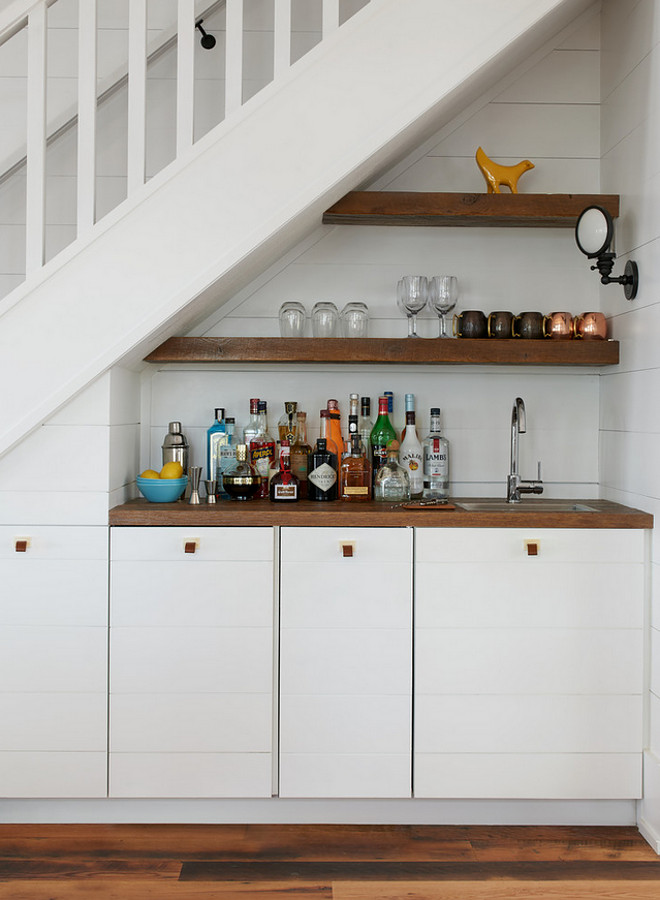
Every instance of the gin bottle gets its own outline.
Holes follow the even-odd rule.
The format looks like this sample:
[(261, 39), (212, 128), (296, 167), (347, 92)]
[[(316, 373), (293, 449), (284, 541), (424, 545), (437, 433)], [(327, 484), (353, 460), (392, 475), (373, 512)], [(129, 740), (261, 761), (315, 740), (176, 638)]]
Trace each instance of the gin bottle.
[(327, 449), (326, 438), (318, 438), (316, 444), (316, 448), (312, 454), (308, 479), (308, 500), (327, 501), (336, 500), (338, 496), (338, 488), (337, 455)]
[(441, 433), (441, 427), (440, 418), (441, 412), (439, 408), (430, 408), (430, 432), (423, 441), (424, 461), (423, 469), (424, 477), (423, 498), (428, 499), (446, 499), (449, 495), (449, 444), (447, 440)]
[(390, 442), (396, 439), (396, 433), (390, 421), (388, 414), (388, 398), (384, 396), (379, 398), (379, 414), (377, 419), (371, 432), (370, 439), (372, 470), (373, 482), (375, 486), (375, 480), (378, 469), (385, 464), (387, 457), (387, 447)]
[(215, 420), (207, 432), (207, 464), (208, 480), (216, 480), (220, 461), (220, 448), (228, 442), (228, 438), (224, 419), (225, 413), (225, 408), (215, 408)]

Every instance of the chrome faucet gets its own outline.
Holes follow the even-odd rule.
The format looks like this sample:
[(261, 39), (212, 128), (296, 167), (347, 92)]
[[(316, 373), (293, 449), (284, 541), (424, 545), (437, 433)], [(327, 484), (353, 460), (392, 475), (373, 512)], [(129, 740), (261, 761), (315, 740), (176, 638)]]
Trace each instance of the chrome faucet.
[(536, 481), (524, 480), (519, 477), (519, 434), (526, 433), (526, 415), (524, 401), (519, 396), (513, 405), (511, 421), (511, 445), (510, 472), (507, 478), (507, 502), (512, 503), (520, 502), (522, 493), (542, 494), (543, 490), (541, 475), (541, 463), (538, 461), (538, 475)]

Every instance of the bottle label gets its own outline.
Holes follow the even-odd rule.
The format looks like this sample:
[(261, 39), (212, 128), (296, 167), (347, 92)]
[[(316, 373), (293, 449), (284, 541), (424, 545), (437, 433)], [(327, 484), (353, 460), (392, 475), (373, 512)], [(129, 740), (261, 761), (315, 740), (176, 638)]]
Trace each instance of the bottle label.
[(368, 496), (369, 492), (369, 487), (365, 485), (363, 486), (351, 486), (345, 485), (343, 489), (343, 496)]
[(333, 467), (326, 463), (322, 463), (321, 465), (310, 472), (308, 476), (308, 480), (321, 491), (326, 492), (337, 482), (337, 472)]
[(425, 448), (424, 457), (424, 476), (440, 476), (446, 479), (448, 476), (448, 465), (447, 454), (442, 445), (440, 439), (433, 438)]
[(258, 473), (263, 477), (268, 477), (270, 469), (271, 462), (275, 457), (275, 447), (274, 443), (255, 444), (254, 441), (250, 448), (251, 461)]
[(297, 489), (297, 485), (293, 483), (288, 484), (281, 483), (273, 485), (273, 491), (275, 499), (280, 500), (296, 500), (298, 494)]

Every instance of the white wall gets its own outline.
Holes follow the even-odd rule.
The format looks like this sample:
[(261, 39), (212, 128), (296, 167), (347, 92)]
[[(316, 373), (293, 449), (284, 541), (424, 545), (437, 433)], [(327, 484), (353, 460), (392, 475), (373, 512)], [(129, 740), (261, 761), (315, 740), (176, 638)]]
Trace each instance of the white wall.
[[(330, 397), (336, 397), (346, 417), (349, 392), (372, 396), (373, 405), (379, 393), (390, 388), (397, 396), (396, 423), (403, 425), (403, 393), (416, 393), (420, 432), (427, 431), (429, 406), (438, 405), (443, 409), (444, 427), (452, 446), (452, 493), (502, 495), (509, 464), (509, 427), (512, 402), (518, 394), (527, 402), (529, 431), (520, 443), (523, 476), (534, 477), (538, 458), (542, 461), (547, 496), (596, 496), (598, 492), (598, 409), (599, 375), (596, 371), (503, 368), (482, 370), (457, 367), (305, 367), (280, 367), (275, 371), (257, 367), (176, 367), (145, 373), (151, 383), (142, 420), (152, 422), (149, 443), (143, 442), (142, 466), (160, 463), (160, 446), (169, 420), (180, 419), (192, 443), (195, 463), (204, 463), (203, 440), (215, 406), (225, 406), (241, 427), (247, 423), (250, 396), (268, 400), (272, 430), (283, 410), (283, 401), (294, 399), (307, 411), (311, 438), (318, 435), (319, 411)], [(277, 314), (283, 300), (300, 299), (310, 312), (315, 300), (332, 300), (341, 308), (348, 300), (365, 300), (369, 306), (371, 335), (403, 337), (408, 331), (395, 303), (395, 283), (403, 273), (457, 273), (461, 292), (459, 308), (581, 311), (598, 308), (598, 284), (575, 247), (572, 230), (323, 226), (274, 266), (257, 278), (194, 334), (267, 336), (279, 334)], [(528, 156), (537, 166), (520, 179), (520, 191), (586, 192), (599, 190), (599, 21), (596, 9), (567, 34), (486, 94), (401, 163), (378, 180), (377, 187), (398, 190), (486, 190), (473, 156), (479, 143), (497, 160), (513, 162)], [(420, 323), (419, 333), (429, 338), (437, 334), (438, 322), (428, 314)]]
[[(660, 296), (658, 292), (660, 251), (660, 160), (658, 153), (660, 130), (660, 0), (604, 0), (602, 18), (602, 189), (620, 191), (623, 214), (617, 233), (619, 259), (614, 274), (622, 270), (626, 257), (634, 258), (640, 267), (640, 290), (635, 302), (626, 302), (622, 290), (611, 286), (602, 289), (602, 307), (611, 318), (614, 336), (621, 342), (621, 365), (601, 378), (600, 427), (601, 479), (603, 495), (660, 515), (660, 480), (657, 473), (660, 450)], [(659, 848), (660, 837), (660, 592), (660, 544), (654, 530), (652, 546), (653, 597), (650, 664), (651, 676), (649, 747), (645, 769), (645, 799), (641, 805), (641, 818)]]

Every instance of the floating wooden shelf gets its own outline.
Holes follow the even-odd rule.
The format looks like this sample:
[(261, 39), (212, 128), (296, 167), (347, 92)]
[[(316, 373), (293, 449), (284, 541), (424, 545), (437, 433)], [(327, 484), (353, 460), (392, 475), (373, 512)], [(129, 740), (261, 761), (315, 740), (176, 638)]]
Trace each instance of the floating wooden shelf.
[(619, 213), (619, 196), (594, 194), (523, 194), (453, 193), (357, 191), (349, 193), (324, 213), (323, 222), (329, 224), (366, 225), (455, 226), (554, 227), (574, 228), (579, 215), (585, 207), (595, 204), (602, 206), (615, 218)]
[(174, 337), (167, 340), (145, 358), (149, 363), (216, 363), (223, 362), (276, 364), (289, 363), (376, 364), (529, 365), (552, 366), (592, 366), (615, 365), (619, 360), (619, 343), (615, 341), (492, 339), (473, 340), (465, 339), (389, 339), (373, 338), (361, 339)]

